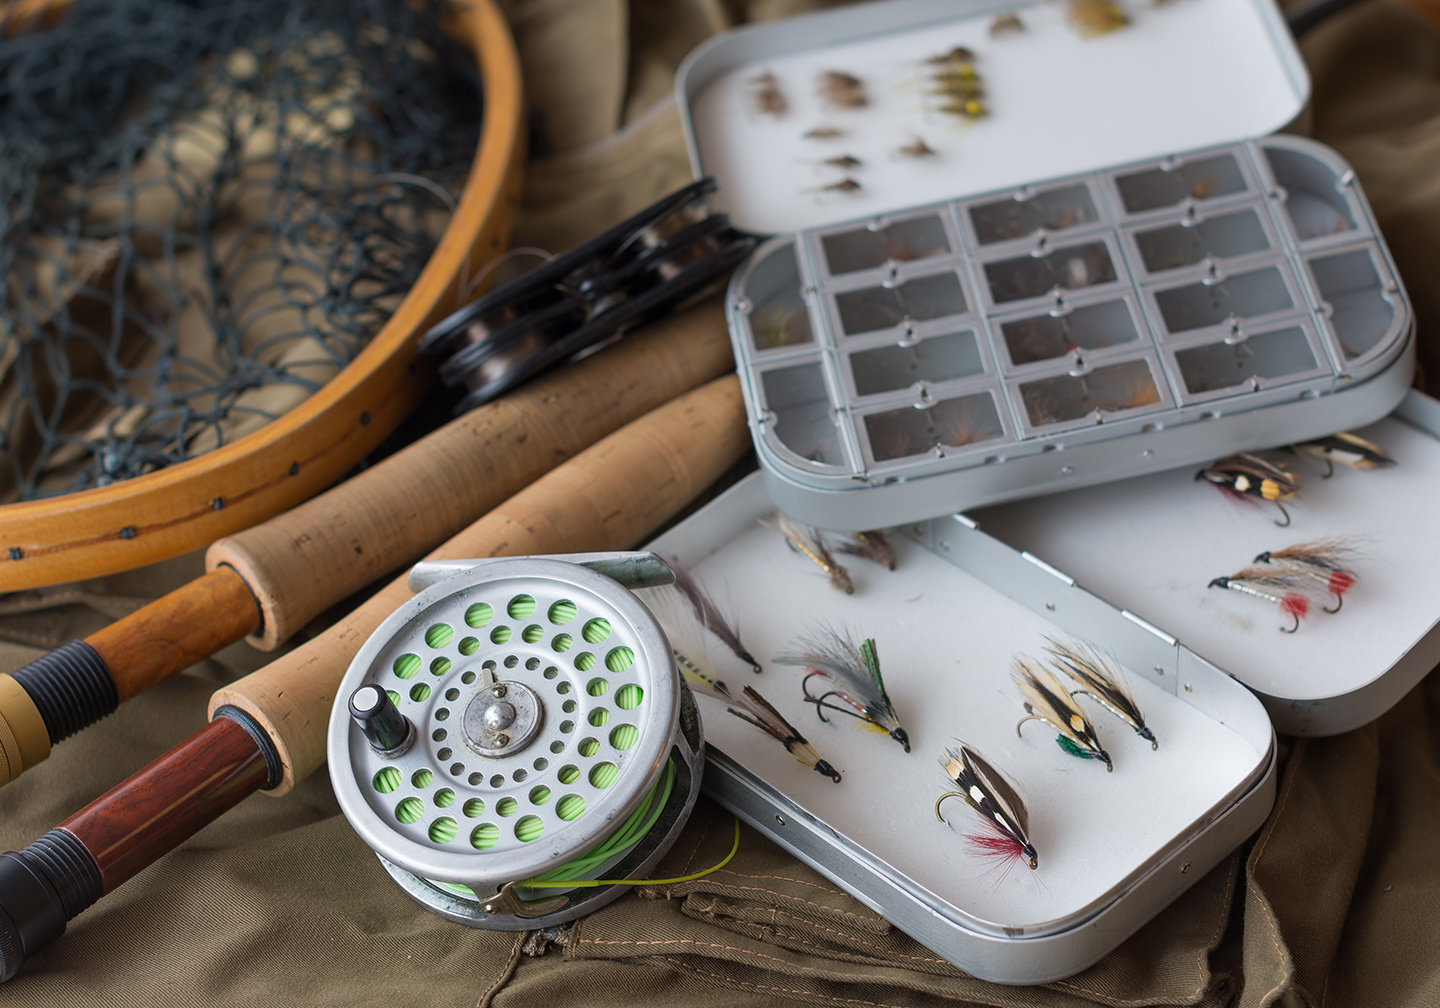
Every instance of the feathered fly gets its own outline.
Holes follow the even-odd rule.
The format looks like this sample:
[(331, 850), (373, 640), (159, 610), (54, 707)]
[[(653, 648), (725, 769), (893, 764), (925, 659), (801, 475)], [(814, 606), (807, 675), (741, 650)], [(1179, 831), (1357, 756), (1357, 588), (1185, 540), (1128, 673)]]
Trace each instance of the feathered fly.
[(1338, 462), (1357, 470), (1365, 470), (1392, 466), (1396, 464), (1395, 460), (1387, 455), (1379, 445), (1348, 432), (1340, 432), (1327, 437), (1290, 446), (1295, 452), (1313, 457), (1326, 463), (1327, 469), (1321, 478), (1329, 478), (1334, 472), (1334, 463)]
[(1294, 619), (1294, 625), (1288, 628), (1281, 627), (1282, 632), (1293, 633), (1299, 628), (1300, 621), (1308, 615), (1310, 602), (1308, 594), (1312, 586), (1303, 578), (1288, 571), (1250, 567), (1228, 577), (1219, 577), (1212, 580), (1208, 587), (1225, 589), (1250, 595), (1277, 605), (1283, 613)]
[(1222, 459), (1196, 474), (1196, 481), (1207, 481), (1236, 499), (1250, 503), (1259, 500), (1273, 502), (1279, 509), (1285, 520), (1275, 522), (1279, 527), (1290, 525), (1290, 517), (1281, 501), (1295, 497), (1300, 487), (1299, 481), (1293, 474), (1255, 455), (1243, 453)]
[(935, 815), (940, 821), (945, 822), (939, 807), (948, 797), (962, 797), (989, 830), (990, 834), (967, 834), (965, 838), (984, 857), (996, 860), (1001, 865), (1008, 866), (1018, 860), (1028, 859), (1030, 870), (1038, 869), (1038, 855), (1028, 836), (1029, 822), (1028, 812), (1017, 785), (969, 745), (961, 741), (958, 749), (947, 747), (941, 764), (947, 776), (959, 790), (944, 793), (935, 803)]
[(823, 537), (817, 531), (800, 527), (780, 512), (777, 516), (777, 524), (773, 525), (761, 519), (760, 524), (777, 529), (786, 539), (791, 547), (815, 563), (829, 578), (831, 586), (848, 594), (854, 594), (854, 586), (846, 569), (835, 561), (825, 544)]
[(665, 629), (680, 671), (695, 690), (725, 703), (732, 714), (757, 727), (781, 743), (796, 760), (839, 783), (842, 775), (815, 751), (806, 738), (757, 691), (748, 686), (736, 697), (725, 683), (710, 676), (701, 667), (707, 649), (698, 622), (676, 596), (682, 593), (666, 591), (647, 598), (647, 604)]
[(732, 623), (684, 565), (674, 556), (662, 554), (661, 557), (674, 573), (675, 577), (673, 586), (689, 603), (698, 622), (718, 638), (742, 661), (751, 666), (754, 672), (761, 673), (762, 667), (742, 643), (736, 626)]
[(1091, 646), (1080, 643), (1069, 644), (1048, 637), (1046, 650), (1052, 657), (1056, 665), (1082, 686), (1082, 690), (1074, 691), (1072, 695), (1086, 695), (1095, 700), (1129, 725), (1139, 735), (1152, 743), (1152, 750), (1158, 749), (1158, 743), (1152, 731), (1146, 726), (1143, 716), (1126, 683), (1122, 671)]
[(1335, 607), (1324, 609), (1328, 613), (1338, 612), (1343, 604), (1343, 595), (1358, 582), (1358, 577), (1350, 566), (1357, 552), (1342, 539), (1325, 539), (1295, 545), (1282, 550), (1262, 552), (1253, 559), (1255, 563), (1268, 565), (1306, 580), (1335, 597)]
[[(837, 711), (854, 717), (871, 730), (888, 734), (910, 752), (910, 743), (884, 687), (874, 639), (866, 639), (857, 647), (851, 640), (832, 629), (826, 628), (815, 637), (800, 641), (800, 651), (775, 656), (776, 663), (803, 667), (810, 670), (801, 682), (805, 700), (815, 704), (819, 718), (826, 722), (825, 710)], [(817, 695), (811, 695), (809, 681), (817, 676), (832, 688)]]
[(1067, 754), (1084, 759), (1094, 759), (1105, 763), (1107, 771), (1113, 771), (1113, 763), (1109, 755), (1101, 746), (1096, 731), (1069, 693), (1053, 672), (1026, 656), (1017, 656), (1014, 663), (1013, 677), (1023, 697), (1026, 716), (1016, 724), (1017, 736), (1025, 722), (1034, 719), (1046, 724), (1058, 732), (1056, 742)]

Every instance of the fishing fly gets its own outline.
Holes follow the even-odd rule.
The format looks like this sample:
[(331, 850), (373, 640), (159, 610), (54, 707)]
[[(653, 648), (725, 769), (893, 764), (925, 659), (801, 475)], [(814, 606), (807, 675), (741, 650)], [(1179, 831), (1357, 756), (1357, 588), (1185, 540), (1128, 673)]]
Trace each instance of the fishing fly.
[(966, 47), (956, 46), (946, 53), (929, 58), (927, 62), (930, 66), (930, 94), (940, 99), (939, 111), (971, 120), (982, 118), (988, 111), (983, 101), (985, 94), (984, 86), (974, 65), (976, 55)]
[[(856, 718), (869, 730), (887, 734), (901, 744), (907, 753), (911, 750), (908, 735), (900, 725), (898, 717), (884, 686), (874, 638), (867, 638), (858, 645), (836, 630), (825, 628), (812, 638), (802, 639), (796, 652), (777, 655), (774, 660), (780, 664), (804, 667), (809, 671), (801, 682), (805, 701), (815, 704), (820, 720), (828, 722), (825, 711), (836, 711)], [(810, 680), (818, 677), (831, 688), (815, 696), (810, 693)]]
[(1208, 482), (1235, 499), (1249, 503), (1261, 500), (1275, 503), (1285, 520), (1276, 522), (1276, 526), (1287, 527), (1290, 523), (1290, 516), (1281, 501), (1295, 497), (1301, 487), (1297, 476), (1254, 454), (1240, 453), (1220, 460), (1197, 473), (1195, 480)]
[(1038, 853), (1029, 838), (1029, 815), (1018, 785), (973, 748), (962, 741), (957, 748), (945, 747), (945, 758), (940, 761), (948, 778), (959, 790), (945, 792), (935, 803), (936, 818), (949, 824), (940, 813), (940, 805), (949, 797), (960, 797), (970, 806), (990, 832), (986, 834), (966, 834), (965, 838), (981, 856), (992, 859), (1007, 869), (1017, 861), (1028, 860), (1029, 869), (1038, 869)]
[(855, 109), (868, 105), (868, 98), (863, 81), (852, 75), (838, 71), (823, 71), (819, 77), (818, 90), (821, 98), (826, 105), (835, 109)]
[(881, 565), (892, 571), (896, 569), (897, 562), (894, 548), (882, 531), (878, 530), (852, 532), (848, 538), (838, 543), (836, 548), (842, 552), (860, 557)]
[(1295, 545), (1282, 550), (1262, 552), (1254, 558), (1254, 563), (1269, 565), (1310, 582), (1335, 598), (1334, 608), (1324, 608), (1327, 613), (1337, 613), (1343, 604), (1343, 595), (1358, 582), (1358, 577), (1351, 567), (1357, 552), (1343, 539), (1324, 539)]
[(750, 97), (755, 113), (777, 117), (783, 117), (788, 111), (788, 102), (780, 88), (777, 78), (771, 72), (765, 72), (751, 79), (750, 84)]
[(1105, 656), (1088, 644), (1063, 642), (1048, 637), (1046, 650), (1056, 665), (1083, 687), (1072, 692), (1071, 696), (1086, 695), (1099, 703), (1130, 726), (1141, 737), (1151, 742), (1153, 751), (1158, 749), (1158, 741), (1145, 723), (1143, 716), (1125, 680), (1123, 671)]
[(831, 125), (823, 124), (815, 127), (802, 134), (802, 139), (807, 139), (824, 141), (838, 139), (847, 135), (845, 130)]
[(751, 666), (755, 673), (762, 672), (762, 666), (745, 647), (740, 638), (738, 628), (721, 610), (712, 597), (698, 582), (690, 571), (675, 556), (660, 554), (675, 575), (673, 586), (689, 604), (698, 623), (715, 636), (741, 661)]
[(915, 160), (938, 156), (938, 152), (927, 144), (923, 138), (916, 136), (911, 142), (895, 149), (895, 156), (907, 159)]
[(1106, 765), (1106, 770), (1113, 773), (1113, 762), (1100, 743), (1096, 731), (1072, 697), (1052, 671), (1027, 656), (1016, 656), (1012, 676), (1024, 699), (1023, 707), (1027, 715), (1016, 724), (1017, 737), (1023, 724), (1032, 719), (1048, 725), (1058, 733), (1056, 742), (1063, 751), (1078, 758), (1098, 760)]
[(1326, 462), (1327, 469), (1321, 478), (1328, 479), (1333, 473), (1336, 462), (1360, 471), (1396, 465), (1395, 460), (1387, 455), (1379, 445), (1348, 432), (1340, 432), (1328, 437), (1292, 445), (1292, 451)]
[(724, 682), (709, 675), (700, 665), (708, 662), (706, 656), (708, 652), (703, 635), (703, 621), (691, 607), (694, 603), (682, 590), (662, 590), (646, 599), (647, 605), (665, 630), (678, 668), (694, 690), (725, 703), (732, 714), (760, 729), (781, 743), (796, 760), (838, 783), (842, 777), (827, 760), (822, 759), (804, 736), (757, 691), (747, 685), (737, 697)]
[(1024, 23), (1014, 11), (1005, 11), (995, 16), (989, 28), (989, 33), (992, 38), (997, 38), (1005, 35), (1023, 33), (1025, 29)]
[(761, 518), (760, 524), (777, 530), (784, 536), (792, 548), (812, 561), (829, 577), (831, 586), (848, 594), (854, 594), (854, 587), (847, 570), (834, 560), (818, 531), (798, 526), (782, 513), (777, 515), (777, 525), (772, 525)]
[(1210, 582), (1208, 587), (1235, 591), (1270, 602), (1278, 606), (1282, 613), (1294, 619), (1294, 625), (1288, 628), (1281, 627), (1282, 632), (1293, 633), (1298, 630), (1301, 620), (1307, 616), (1309, 610), (1308, 585), (1304, 579), (1291, 572), (1251, 567), (1227, 577), (1217, 577)]
[(1068, 0), (1067, 15), (1069, 21), (1082, 37), (1092, 37), (1111, 32), (1128, 26), (1130, 22), (1128, 17), (1120, 6), (1112, 0)]

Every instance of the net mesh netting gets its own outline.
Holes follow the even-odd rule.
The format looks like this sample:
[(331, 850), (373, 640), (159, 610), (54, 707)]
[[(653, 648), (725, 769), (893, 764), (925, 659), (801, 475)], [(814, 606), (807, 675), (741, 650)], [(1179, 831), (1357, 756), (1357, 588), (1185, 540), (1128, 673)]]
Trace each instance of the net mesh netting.
[(469, 51), (442, 30), (439, 3), (404, 0), (77, 0), (46, 28), (0, 22), (0, 501), (34, 498), (102, 485), (173, 464), (257, 429), (322, 386), (380, 329), (413, 283), (445, 227), (479, 139), (479, 77)]

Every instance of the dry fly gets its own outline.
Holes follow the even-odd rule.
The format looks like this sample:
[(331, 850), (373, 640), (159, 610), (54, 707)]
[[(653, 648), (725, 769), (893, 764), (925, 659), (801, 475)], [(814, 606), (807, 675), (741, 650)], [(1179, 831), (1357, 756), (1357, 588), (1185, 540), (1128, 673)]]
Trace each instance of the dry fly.
[(1120, 29), (1129, 25), (1129, 18), (1114, 0), (1068, 0), (1067, 17), (1074, 28), (1084, 37), (1093, 37)]
[(1009, 34), (1021, 33), (1025, 31), (1024, 23), (1014, 11), (1006, 11), (995, 16), (989, 28), (989, 33), (992, 38), (997, 38)]
[(1307, 455), (1325, 462), (1328, 468), (1322, 478), (1328, 478), (1333, 474), (1335, 462), (1360, 470), (1389, 467), (1397, 464), (1377, 444), (1347, 432), (1340, 432), (1328, 437), (1293, 445), (1291, 449), (1300, 454)]
[(1085, 759), (1094, 759), (1105, 763), (1107, 771), (1113, 771), (1113, 761), (1101, 746), (1094, 728), (1066, 689), (1052, 671), (1026, 656), (1016, 656), (1012, 676), (1023, 697), (1026, 716), (1016, 724), (1017, 736), (1026, 721), (1034, 719), (1048, 725), (1058, 733), (1056, 742), (1066, 754)]
[(838, 139), (847, 135), (846, 131), (834, 126), (822, 124), (802, 134), (803, 139), (821, 140), (821, 141)]
[(830, 554), (820, 533), (813, 529), (801, 528), (780, 512), (777, 516), (777, 524), (773, 526), (762, 519), (759, 524), (776, 529), (786, 538), (791, 547), (805, 556), (818, 566), (829, 577), (831, 586), (848, 594), (854, 594), (854, 587), (846, 569), (838, 564)]
[(837, 549), (845, 553), (873, 561), (892, 571), (896, 570), (896, 555), (894, 549), (882, 531), (877, 530), (850, 533), (850, 537), (837, 545)]
[(920, 159), (938, 156), (938, 152), (932, 148), (921, 138), (917, 136), (912, 142), (896, 149), (895, 153), (897, 157), (909, 159)]
[(1089, 645), (1081, 643), (1069, 644), (1047, 637), (1047, 651), (1057, 666), (1083, 687), (1071, 695), (1085, 695), (1098, 702), (1130, 726), (1139, 735), (1152, 743), (1152, 750), (1159, 748), (1152, 731), (1146, 725), (1142, 714), (1128, 687), (1123, 672), (1104, 655)]
[(739, 659), (752, 667), (754, 672), (761, 673), (762, 667), (741, 642), (737, 626), (723, 613), (713, 599), (679, 560), (671, 555), (661, 554), (661, 557), (674, 573), (675, 578), (673, 586), (688, 602), (699, 624), (719, 639)]
[(669, 636), (678, 668), (695, 690), (725, 703), (732, 714), (757, 727), (780, 742), (795, 759), (838, 783), (842, 777), (775, 708), (751, 687), (746, 686), (737, 698), (724, 683), (706, 674), (696, 662), (703, 662), (706, 650), (703, 637), (698, 634), (699, 625), (679, 602), (675, 593), (663, 592), (646, 601)]
[(949, 797), (961, 797), (978, 816), (989, 832), (984, 834), (968, 834), (964, 837), (981, 856), (994, 861), (1006, 870), (1016, 862), (1028, 859), (1030, 870), (1038, 868), (1038, 855), (1028, 836), (1029, 824), (1028, 811), (1017, 784), (974, 749), (962, 741), (957, 749), (947, 747), (941, 763), (947, 777), (959, 790), (944, 793), (935, 803), (936, 818), (945, 823), (939, 807)]
[(834, 109), (856, 109), (868, 106), (868, 98), (863, 81), (853, 75), (837, 71), (823, 71), (819, 77), (818, 90), (823, 103)]
[(1299, 628), (1300, 621), (1308, 615), (1310, 603), (1309, 594), (1311, 587), (1305, 579), (1287, 571), (1250, 567), (1228, 577), (1219, 577), (1212, 580), (1207, 587), (1236, 591), (1277, 605), (1284, 614), (1289, 616), (1295, 621), (1291, 627), (1281, 627), (1282, 632), (1293, 633)]
[(788, 112), (788, 103), (780, 89), (778, 80), (771, 72), (765, 72), (751, 79), (750, 96), (753, 108), (758, 114), (782, 117)]
[(1290, 525), (1290, 516), (1280, 501), (1295, 497), (1300, 487), (1299, 481), (1293, 474), (1255, 455), (1243, 453), (1225, 458), (1198, 472), (1195, 479), (1207, 481), (1235, 499), (1248, 503), (1264, 500), (1275, 503), (1285, 520), (1275, 522), (1280, 528)]
[(861, 167), (863, 163), (860, 159), (847, 154), (831, 158), (825, 159), (822, 163), (823, 165), (844, 170), (852, 170)]
[(822, 186), (812, 191), (819, 192), (838, 192), (846, 194), (850, 194), (858, 191), (863, 188), (861, 183), (852, 178), (847, 177), (834, 183)]
[[(874, 638), (866, 638), (858, 647), (849, 639), (833, 629), (824, 628), (815, 637), (799, 642), (800, 651), (778, 655), (774, 660), (780, 664), (804, 667), (809, 671), (802, 681), (804, 700), (815, 704), (819, 718), (826, 722), (825, 710), (844, 713), (857, 719), (869, 730), (887, 734), (910, 752), (909, 736), (900, 725), (897, 715), (884, 686)], [(809, 681), (817, 676), (831, 688), (817, 695), (811, 695)]]
[(1351, 566), (1357, 552), (1342, 539), (1325, 539), (1295, 545), (1282, 550), (1262, 552), (1253, 559), (1256, 564), (1266, 564), (1308, 580), (1321, 590), (1335, 597), (1335, 606), (1324, 610), (1329, 613), (1337, 613), (1343, 605), (1343, 595), (1359, 581)]

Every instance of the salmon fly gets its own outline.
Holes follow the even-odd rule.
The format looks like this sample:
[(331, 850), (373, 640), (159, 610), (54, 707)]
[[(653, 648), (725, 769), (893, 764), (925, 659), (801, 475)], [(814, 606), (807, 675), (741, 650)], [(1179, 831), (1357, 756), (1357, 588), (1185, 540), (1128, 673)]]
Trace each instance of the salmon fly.
[(1290, 517), (1281, 501), (1295, 497), (1301, 487), (1297, 477), (1276, 465), (1252, 454), (1242, 453), (1225, 458), (1198, 472), (1195, 479), (1209, 482), (1234, 498), (1248, 503), (1259, 500), (1275, 503), (1285, 520), (1275, 524), (1284, 528), (1290, 524)]
[(1026, 656), (1016, 656), (1012, 675), (1023, 697), (1026, 716), (1016, 724), (1017, 737), (1024, 723), (1033, 719), (1048, 725), (1058, 733), (1056, 741), (1060, 748), (1069, 755), (1084, 759), (1093, 759), (1104, 763), (1108, 772), (1113, 772), (1113, 762), (1100, 743), (1096, 731), (1072, 697), (1052, 671)]
[(737, 697), (725, 683), (710, 676), (700, 666), (706, 651), (703, 637), (696, 633), (700, 625), (677, 599), (675, 592), (664, 591), (646, 602), (665, 629), (679, 670), (694, 690), (723, 702), (731, 713), (779, 741), (796, 760), (838, 783), (842, 777), (827, 760), (822, 759), (806, 738), (757, 691), (747, 685)]
[(849, 538), (840, 542), (836, 548), (842, 552), (861, 557), (881, 565), (892, 571), (896, 570), (896, 555), (894, 549), (882, 531), (873, 530), (851, 533)]
[(788, 102), (780, 89), (778, 80), (772, 73), (766, 72), (751, 79), (750, 83), (751, 87), (750, 97), (755, 111), (759, 114), (781, 117), (788, 113)]
[(902, 158), (911, 159), (920, 159), (938, 156), (938, 152), (927, 144), (923, 139), (917, 136), (911, 143), (901, 146), (895, 150), (895, 155)]
[(1292, 445), (1292, 450), (1299, 454), (1307, 455), (1325, 462), (1328, 468), (1322, 478), (1329, 478), (1333, 473), (1336, 462), (1358, 470), (1365, 470), (1392, 466), (1397, 463), (1391, 458), (1375, 443), (1348, 432), (1340, 432), (1328, 437)]
[(968, 834), (964, 837), (980, 854), (1007, 868), (1017, 861), (1028, 860), (1030, 870), (1038, 869), (1038, 853), (1029, 838), (1029, 815), (1018, 785), (967, 743), (961, 742), (958, 748), (945, 747), (945, 757), (940, 762), (948, 778), (959, 790), (945, 792), (935, 803), (935, 815), (942, 822), (946, 822), (940, 812), (940, 806), (946, 798), (961, 797), (990, 831), (984, 834)]
[(798, 526), (782, 513), (777, 515), (777, 525), (773, 526), (761, 519), (760, 524), (777, 529), (786, 539), (792, 548), (812, 561), (829, 577), (831, 586), (848, 594), (854, 594), (854, 587), (846, 569), (837, 563), (829, 552), (820, 533), (815, 530)]
[(1344, 594), (1358, 582), (1358, 577), (1349, 566), (1356, 552), (1341, 539), (1325, 539), (1299, 544), (1277, 551), (1262, 552), (1253, 559), (1255, 563), (1269, 565), (1311, 582), (1318, 588), (1335, 597), (1335, 606), (1324, 610), (1329, 613), (1338, 612), (1342, 606)]
[(1252, 567), (1227, 577), (1219, 577), (1212, 580), (1208, 587), (1240, 592), (1276, 604), (1282, 612), (1294, 620), (1294, 625), (1288, 628), (1281, 627), (1282, 632), (1293, 633), (1298, 630), (1301, 620), (1308, 615), (1310, 601), (1308, 594), (1310, 586), (1303, 578), (1290, 572)]
[(853, 75), (837, 71), (825, 71), (820, 74), (818, 90), (824, 103), (833, 109), (856, 109), (868, 105), (868, 98), (863, 81)]
[(1126, 683), (1123, 672), (1106, 657), (1089, 645), (1080, 643), (1068, 644), (1048, 637), (1046, 650), (1059, 668), (1081, 685), (1082, 689), (1072, 692), (1072, 696), (1085, 695), (1098, 702), (1127, 724), (1139, 735), (1152, 743), (1152, 750), (1158, 749), (1158, 743), (1152, 731), (1146, 726), (1143, 716)]
[(742, 643), (736, 626), (728, 619), (715, 602), (694, 577), (675, 557), (661, 554), (661, 557), (674, 573), (675, 578), (673, 586), (688, 602), (698, 623), (717, 637), (739, 659), (752, 667), (754, 672), (761, 673), (762, 667)]
[[(798, 652), (776, 655), (776, 663), (806, 668), (808, 673), (801, 682), (805, 701), (815, 704), (819, 719), (829, 722), (824, 711), (836, 711), (856, 718), (869, 730), (887, 734), (902, 745), (906, 752), (911, 751), (908, 735), (900, 725), (898, 717), (884, 686), (874, 639), (865, 639), (858, 646), (835, 630), (826, 628), (813, 638), (800, 641)], [(816, 695), (810, 693), (810, 680), (818, 678), (831, 688)]]
[(1069, 0), (1067, 11), (1068, 20), (1083, 37), (1092, 37), (1111, 32), (1128, 26), (1130, 22), (1128, 17), (1114, 0)]

